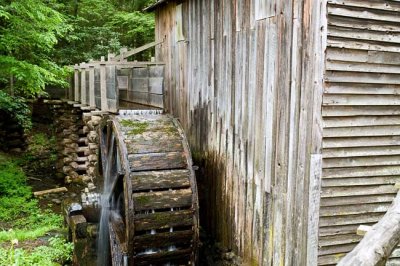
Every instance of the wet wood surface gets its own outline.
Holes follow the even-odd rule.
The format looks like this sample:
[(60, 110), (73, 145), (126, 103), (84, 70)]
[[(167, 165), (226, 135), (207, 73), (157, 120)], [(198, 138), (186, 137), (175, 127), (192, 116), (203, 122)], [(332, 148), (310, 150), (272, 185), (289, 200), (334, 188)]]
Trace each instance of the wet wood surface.
[(140, 231), (148, 230), (153, 229), (162, 229), (174, 227), (181, 225), (182, 226), (189, 226), (193, 224), (193, 210), (179, 210), (172, 212), (166, 212), (143, 214), (139, 214), (135, 216), (135, 230)]
[(224, 246), (236, 252), (244, 258), (244, 263), (251, 265), (303, 265), (316, 263), (318, 234), (318, 200), (321, 171), (321, 141), (322, 137), (321, 106), (323, 89), (324, 41), (326, 37), (326, 2), (298, 1), (225, 0), (221, 1), (195, 0), (182, 2), (170, 1), (156, 8), (156, 38), (165, 41), (156, 48), (156, 61), (165, 61), (165, 110), (179, 119), (187, 136), (195, 163), (199, 166), (200, 201), (203, 220), (202, 226)]
[[(102, 122), (103, 128), (99, 137), (102, 157), (103, 172), (109, 171), (113, 179), (111, 201), (120, 201), (123, 193), (123, 205), (118, 204), (121, 216), (112, 213), (110, 230), (116, 260), (120, 260), (121, 254), (128, 254), (130, 265), (142, 265), (166, 263), (179, 263), (179, 265), (194, 263), (197, 254), (198, 236), (198, 209), (196, 183), (189, 149), (182, 129), (177, 121), (170, 116), (162, 115), (146, 114), (148, 115), (121, 115)], [(157, 251), (153, 254), (144, 255), (149, 249)]]
[(135, 246), (140, 249), (155, 248), (159, 248), (168, 247), (176, 244), (177, 243), (185, 245), (190, 245), (193, 237), (193, 230), (187, 230), (185, 231), (169, 232), (154, 234), (153, 235), (149, 234), (138, 236), (135, 239)]
[(152, 254), (140, 255), (136, 256), (136, 258), (139, 262), (134, 265), (150, 265), (154, 264), (157, 265), (170, 261), (173, 263), (176, 261), (181, 262), (177, 265), (183, 265), (186, 263), (182, 264), (181, 263), (190, 260), (191, 252), (193, 252), (189, 249), (183, 249), (185, 250), (165, 251), (161, 252)]
[(192, 204), (192, 193), (191, 189), (181, 189), (179, 190), (155, 192), (142, 192), (133, 194), (133, 199), (136, 212), (137, 211), (157, 209), (161, 209), (186, 207), (190, 207)]
[(140, 191), (153, 189), (186, 188), (190, 186), (189, 179), (189, 170), (170, 170), (172, 171), (167, 171), (135, 172), (131, 173), (132, 187), (134, 191)]

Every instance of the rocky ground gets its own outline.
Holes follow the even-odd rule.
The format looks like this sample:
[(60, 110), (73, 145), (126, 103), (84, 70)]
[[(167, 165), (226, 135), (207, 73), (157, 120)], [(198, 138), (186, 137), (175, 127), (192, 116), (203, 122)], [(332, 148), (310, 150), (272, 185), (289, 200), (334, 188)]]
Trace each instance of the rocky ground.
[[(63, 176), (59, 176), (55, 168), (55, 164), (57, 160), (55, 140), (53, 133), (54, 129), (46, 123), (46, 124), (35, 122), (32, 130), (28, 137), (28, 147), (26, 151), (20, 154), (23, 158), (23, 169), (26, 175), (27, 175), (28, 183), (32, 188), (32, 192), (46, 190), (65, 186)], [(61, 214), (61, 204), (64, 199), (69, 198), (78, 199), (79, 196), (84, 187), (77, 184), (72, 184), (67, 186), (68, 192), (47, 194), (38, 198), (40, 206), (51, 209), (55, 212)]]
[(213, 266), (237, 266), (242, 265), (242, 261), (240, 257), (236, 256), (234, 252), (223, 247), (220, 243), (214, 242), (210, 236), (203, 232), (200, 233), (201, 243), (199, 253), (199, 265), (206, 266), (206, 265)]

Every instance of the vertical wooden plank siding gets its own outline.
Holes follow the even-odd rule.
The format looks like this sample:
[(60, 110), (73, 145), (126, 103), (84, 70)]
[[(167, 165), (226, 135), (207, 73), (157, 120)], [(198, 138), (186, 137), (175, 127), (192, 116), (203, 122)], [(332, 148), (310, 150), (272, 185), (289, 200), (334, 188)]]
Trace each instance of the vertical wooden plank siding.
[[(259, 1), (255, 0), (187, 0), (178, 5), (172, 0), (156, 9), (156, 38), (166, 40), (156, 51), (157, 60), (165, 62), (165, 101), (167, 111), (179, 118), (188, 136), (195, 162), (200, 168), (198, 175), (202, 223), (203, 227), (225, 246), (240, 254), (248, 265), (304, 265), (317, 259), (318, 221), (319, 187), (321, 171), (321, 122), (321, 105), (323, 89), (324, 49), (323, 43), (325, 28), (321, 19), (325, 14), (325, 4), (316, 5), (310, 0)], [(315, 236), (312, 240), (307, 239), (308, 234)]]
[[(348, 0), (328, 0), (327, 10), (328, 14), (328, 22), (325, 84), (323, 102), (323, 170), (319, 233), (319, 265), (333, 265), (356, 245), (362, 237), (356, 234), (357, 227), (362, 224), (367, 225), (375, 224), (384, 214), (391, 203), (397, 191), (393, 185), (400, 180), (400, 112), (399, 92), (400, 92), (400, 1)], [(389, 264), (397, 259), (397, 266), (400, 259), (400, 250), (396, 249)]]

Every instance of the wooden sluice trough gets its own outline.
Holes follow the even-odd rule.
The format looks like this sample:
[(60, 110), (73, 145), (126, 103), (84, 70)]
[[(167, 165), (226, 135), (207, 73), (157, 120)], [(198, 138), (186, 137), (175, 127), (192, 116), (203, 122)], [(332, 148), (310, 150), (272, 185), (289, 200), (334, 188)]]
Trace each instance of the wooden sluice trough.
[(124, 258), (128, 258), (128, 265), (156, 265), (168, 263), (180, 265), (193, 265), (196, 260), (196, 254), (198, 239), (198, 205), (196, 184), (189, 147), (180, 125), (177, 120), (167, 115), (160, 115), (123, 115), (113, 116), (103, 121), (100, 130), (100, 144), (101, 170), (103, 177), (107, 171), (110, 176), (111, 184), (109, 230), (112, 265), (125, 265)]

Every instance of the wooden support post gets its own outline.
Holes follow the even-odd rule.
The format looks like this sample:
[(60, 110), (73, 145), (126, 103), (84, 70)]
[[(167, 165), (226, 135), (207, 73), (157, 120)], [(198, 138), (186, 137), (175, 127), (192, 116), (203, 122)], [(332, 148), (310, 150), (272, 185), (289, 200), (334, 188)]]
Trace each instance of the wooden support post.
[(96, 108), (95, 99), (95, 81), (94, 66), (92, 65), (90, 66), (89, 67), (89, 103), (90, 107)]
[(125, 47), (124, 47), (120, 49), (119, 61), (122, 62), (127, 62), (127, 59), (126, 59), (125, 55), (128, 51), (129, 50)]
[(109, 53), (108, 56), (107, 61), (111, 62), (109, 61), (115, 61), (115, 54), (111, 53)]
[[(107, 92), (106, 73), (106, 66), (105, 62), (104, 62), (100, 64), (100, 86), (101, 104), (101, 110), (104, 111), (108, 111), (107, 98)], [(102, 59), (104, 59), (103, 57)]]
[(85, 63), (81, 63), (80, 68), (81, 66), (81, 91), (80, 89), (81, 94), (81, 98), (80, 100), (82, 105), (87, 103), (86, 86), (86, 65)]
[(321, 188), (322, 162), (322, 154), (311, 154), (309, 178), (310, 178), (309, 185), (309, 205), (307, 233), (307, 265), (316, 265), (318, 257), (318, 243), (319, 215)]
[(117, 73), (116, 66), (114, 65), (109, 65), (111, 66), (106, 66), (106, 86), (107, 94), (106, 92), (107, 98), (107, 105), (108, 111), (113, 112), (117, 112), (119, 107), (118, 104), (119, 96), (119, 92), (117, 84)]
[(74, 69), (74, 100), (77, 102), (81, 101), (80, 100), (80, 95), (79, 90), (80, 92), (79, 74), (79, 68), (78, 64), (75, 64)]

